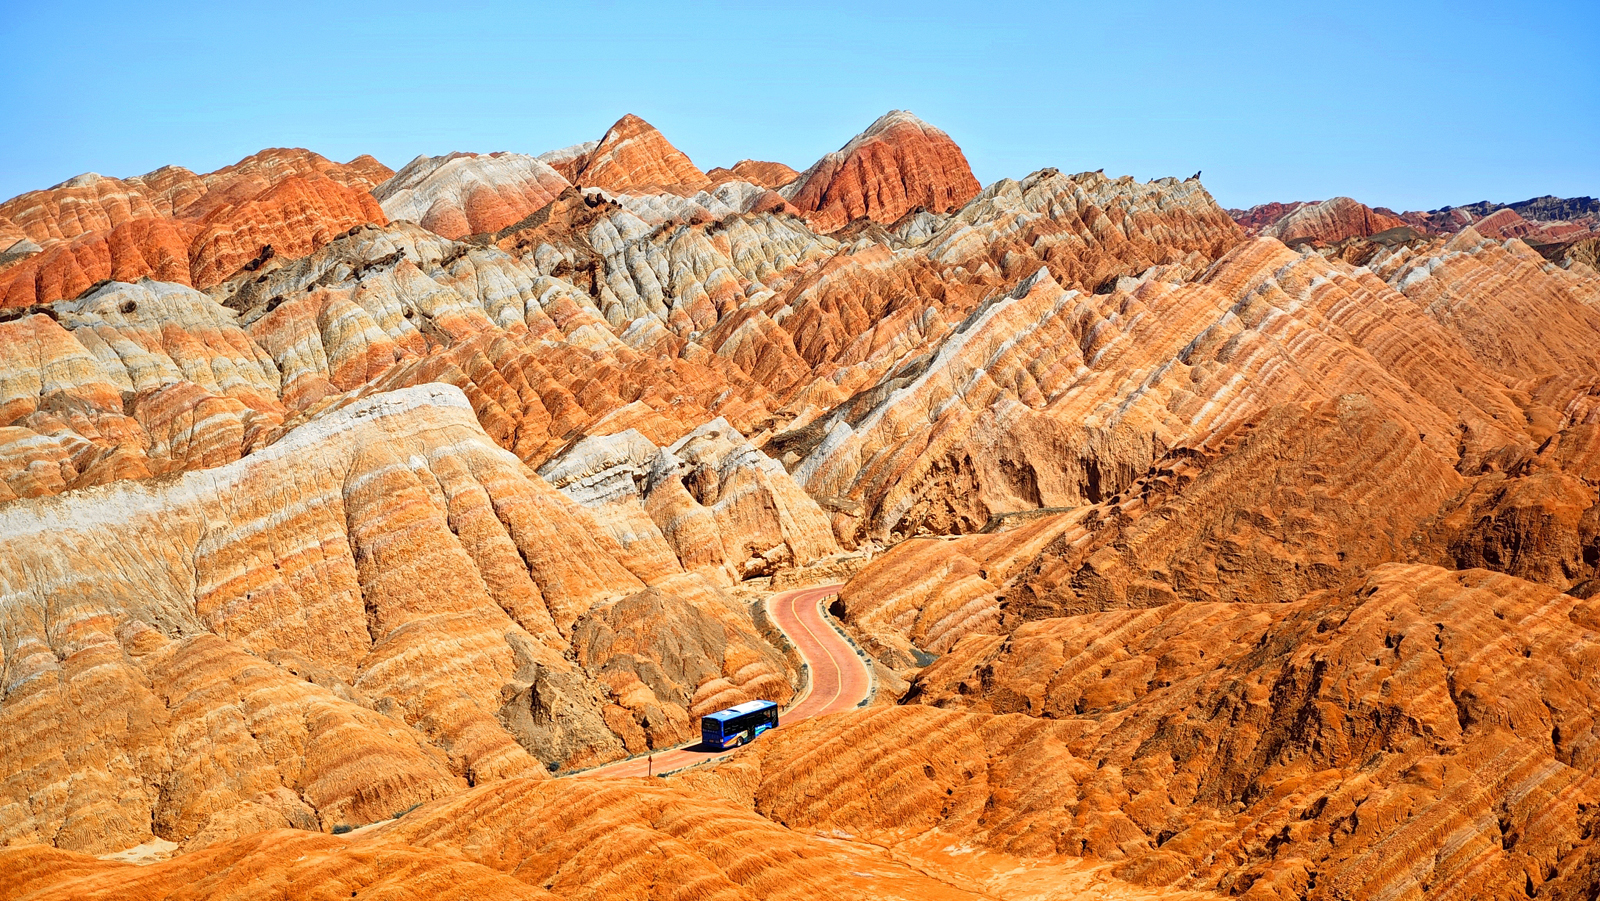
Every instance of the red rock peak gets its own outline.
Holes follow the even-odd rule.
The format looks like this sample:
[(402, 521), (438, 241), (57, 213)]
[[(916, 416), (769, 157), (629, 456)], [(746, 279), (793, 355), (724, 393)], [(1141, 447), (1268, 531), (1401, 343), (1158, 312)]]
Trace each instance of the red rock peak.
[(621, 192), (671, 191), (677, 193), (691, 193), (709, 186), (710, 180), (687, 156), (671, 144), (658, 130), (637, 115), (627, 114), (614, 123), (575, 172), (577, 184)]
[(882, 116), (838, 151), (825, 156), (783, 190), (786, 197), (807, 216), (813, 227), (825, 232), (834, 231), (856, 218), (866, 217), (879, 222), (894, 222), (918, 206), (941, 212), (961, 207), (981, 190), (962, 151), (948, 135), (906, 111), (894, 110)]

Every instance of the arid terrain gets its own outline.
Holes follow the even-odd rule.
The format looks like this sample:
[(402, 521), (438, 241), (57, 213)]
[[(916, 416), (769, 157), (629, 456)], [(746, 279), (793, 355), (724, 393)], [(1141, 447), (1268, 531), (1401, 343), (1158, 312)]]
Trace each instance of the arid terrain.
[[(0, 203), (0, 898), (1121, 899), (1594, 899), (1600, 882), (1600, 204), (1584, 196), (1397, 212), (1344, 197), (1223, 210), (1199, 180), (1038, 171), (981, 185), (950, 134), (893, 110), (815, 162), (743, 160), (707, 170), (633, 114), (565, 149), (419, 156), (399, 167), (274, 147), (208, 174), (171, 166), (124, 179), (90, 173)], [(725, 756), (694, 752), (702, 715), (757, 698), (789, 708), (782, 727)]]

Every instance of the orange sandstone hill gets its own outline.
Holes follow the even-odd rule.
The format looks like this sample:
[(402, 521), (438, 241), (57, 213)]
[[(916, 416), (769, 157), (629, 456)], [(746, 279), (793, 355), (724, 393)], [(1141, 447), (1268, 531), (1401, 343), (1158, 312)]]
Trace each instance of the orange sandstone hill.
[(784, 193), (803, 213), (819, 232), (833, 232), (858, 217), (889, 224), (919, 206), (940, 214), (957, 208), (977, 194), (980, 187), (958, 146), (945, 133), (924, 123), (909, 112), (896, 110), (885, 115), (835, 153), (828, 154), (784, 188)]
[(707, 175), (714, 184), (729, 181), (741, 180), (772, 189), (777, 189), (795, 180), (800, 174), (784, 163), (749, 160), (741, 160), (729, 168), (716, 168), (708, 171)]
[[(1199, 180), (1041, 171), (980, 186), (948, 134), (894, 111), (805, 171), (749, 160), (706, 172), (635, 115), (563, 151), (419, 156), (400, 170), (273, 149), (204, 176), (171, 166), (130, 180), (86, 176), (0, 204), (0, 853), (0, 898), (907, 898), (1580, 899), (1600, 890), (1600, 775), (1592, 711), (1599, 701), (1600, 291), (1586, 198), (1396, 214), (1348, 199), (1223, 211)], [(784, 726), (724, 759), (651, 781), (573, 771), (694, 741), (700, 715), (749, 699), (814, 699), (844, 680), (777, 627), (761, 602), (778, 587), (843, 581), (828, 609), (863, 653), (875, 692), (859, 708)]]
[(603, 188), (615, 192), (691, 192), (710, 186), (710, 179), (648, 122), (631, 114), (619, 119), (594, 145), (579, 145), (568, 152), (559, 150), (551, 164), (574, 184)]
[(1269, 234), (1291, 244), (1308, 243), (1318, 247), (1356, 243), (1373, 235), (1390, 245), (1429, 235), (1450, 234), (1469, 227), (1481, 235), (1502, 239), (1517, 237), (1540, 249), (1548, 257), (1559, 260), (1579, 242), (1592, 239), (1600, 227), (1600, 204), (1590, 197), (1562, 198), (1548, 196), (1510, 204), (1478, 203), (1429, 211), (1394, 212), (1384, 208), (1371, 208), (1345, 196), (1318, 203), (1266, 203), (1244, 210), (1227, 211), (1249, 235)]
[(497, 153), (488, 155), (456, 154), (440, 157), (418, 157), (372, 190), (389, 220), (407, 219), (448, 238), (495, 231), (518, 221), (540, 209), (571, 186), (569, 182), (548, 165), (536, 159), (518, 154)]
[(146, 277), (204, 288), (221, 281), (254, 262), (278, 254), (303, 256), (354, 225), (388, 221), (369, 190), (391, 173), (368, 155), (341, 166), (306, 150), (271, 149), (204, 176), (171, 166), (136, 178), (118, 179), (87, 173), (44, 191), (29, 192), (0, 205), (0, 216), (13, 222), (40, 250), (12, 266), (0, 266), (0, 307), (15, 307), (74, 298), (95, 283), (108, 280), (133, 281)]

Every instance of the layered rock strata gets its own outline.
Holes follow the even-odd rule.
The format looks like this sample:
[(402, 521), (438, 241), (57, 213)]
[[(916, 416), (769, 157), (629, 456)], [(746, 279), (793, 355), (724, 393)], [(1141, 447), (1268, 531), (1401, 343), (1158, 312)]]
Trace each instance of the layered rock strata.
[[(484, 435), (466, 398), (454, 387), (431, 385), (372, 397), (310, 422), (241, 461), (156, 483), (124, 482), (62, 498), (8, 503), (0, 535), (1, 762), (0, 831), (6, 843), (37, 841), (97, 852), (266, 824), (312, 828), (368, 822), (477, 782), (543, 773), (545, 763), (579, 765), (690, 737), (695, 714), (753, 697), (785, 697), (789, 677), (784, 659), (758, 636), (747, 610), (683, 571), (634, 573), (633, 560), (579, 507), (538, 479)], [(670, 622), (691, 638), (670, 648), (659, 639)]]
[(45, 191), (34, 191), (0, 204), (0, 214), (40, 247), (40, 252), (0, 272), (0, 307), (19, 307), (74, 298), (100, 280), (133, 281), (147, 277), (201, 287), (211, 286), (270, 256), (298, 257), (310, 253), (353, 225), (387, 220), (368, 190), (391, 173), (369, 156), (341, 165), (304, 150), (271, 149), (215, 172), (200, 176), (179, 167), (167, 167), (133, 179), (113, 179), (89, 172)]
[(783, 188), (783, 193), (821, 233), (833, 232), (855, 219), (865, 218), (882, 223), (892, 223), (919, 207), (941, 214), (960, 207), (978, 193), (980, 187), (961, 151), (946, 133), (923, 122), (908, 112), (895, 110), (884, 115), (839, 150), (825, 156)]
[(552, 168), (538, 159), (518, 154), (500, 153), (484, 155), (455, 154), (439, 157), (417, 157), (372, 191), (390, 220), (410, 220), (446, 238), (455, 238), (498, 230), (519, 221), (542, 208), (570, 187), (570, 183)]
[(826, 513), (791, 480), (781, 465), (756, 449), (724, 420), (718, 419), (689, 433), (669, 447), (661, 449), (631, 429), (615, 435), (585, 439), (538, 469), (543, 478), (591, 511), (618, 542), (667, 568), (680, 563), (725, 584), (787, 568), (808, 565), (838, 552)]

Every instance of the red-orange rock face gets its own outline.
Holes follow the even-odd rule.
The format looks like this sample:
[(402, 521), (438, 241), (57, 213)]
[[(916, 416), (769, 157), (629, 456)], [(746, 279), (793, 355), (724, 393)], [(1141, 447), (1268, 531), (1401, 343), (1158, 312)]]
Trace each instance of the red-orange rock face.
[(1595, 636), (1594, 602), (1483, 570), (1452, 572), (1424, 566), (1385, 566), (1343, 587), (1282, 604), (1178, 604), (1026, 623), (1007, 636), (973, 636), (918, 677), (919, 701), (948, 708), (1027, 714), (1067, 725), (1066, 747), (1087, 765), (1055, 799), (1065, 809), (1049, 810), (1043, 796), (1006, 819), (1013, 831), (1116, 860), (1115, 873), (1138, 882), (1212, 888), (1249, 898), (1426, 897), (1519, 898), (1529, 890), (1562, 898), (1594, 883), (1591, 813), (1598, 782), (1585, 751), (1592, 743), (1589, 664), (1581, 661)]
[(126, 221), (137, 218), (170, 215), (170, 208), (162, 210), (138, 185), (88, 172), (47, 190), (30, 192), (0, 204), (0, 216), (4, 216), (36, 243), (42, 244), (68, 239), (92, 232), (106, 232)]
[(0, 268), (0, 306), (23, 306), (75, 297), (94, 283), (109, 279), (132, 281), (145, 277), (209, 288), (273, 246), (273, 253), (304, 255), (355, 224), (387, 221), (368, 191), (391, 173), (369, 155), (344, 166), (302, 149), (268, 149), (203, 177), (180, 167), (165, 167), (141, 177), (119, 180), (88, 173), (46, 191), (29, 192), (0, 205), (0, 216), (15, 217), (15, 226), (43, 248), (43, 252), (9, 268)]
[(289, 258), (304, 256), (354, 226), (370, 223), (383, 224), (388, 221), (377, 201), (367, 191), (324, 177), (302, 177), (294, 174), (241, 202), (215, 205), (196, 225), (197, 231), (189, 249), (191, 281), (196, 287), (207, 288), (239, 272), (247, 263), (262, 256), (270, 246), (273, 256), (280, 253)]
[[(804, 173), (756, 161), (704, 174), (641, 119), (625, 116), (600, 140), (550, 153), (422, 156), (394, 174), (367, 157), (340, 166), (304, 151), (270, 150), (205, 176), (172, 166), (130, 180), (86, 179), (11, 201), (0, 218), (0, 313), (0, 897), (655, 897), (671, 885), (698, 897), (1320, 899), (1591, 898), (1600, 884), (1600, 762), (1593, 727), (1600, 568), (1600, 289), (1588, 197), (1396, 214), (1345, 199), (1223, 212), (1199, 180), (1042, 171), (979, 188), (947, 135), (895, 113)], [(660, 780), (549, 776), (692, 740), (700, 714), (746, 700), (828, 690), (830, 675), (786, 645), (756, 604), (771, 586), (853, 573), (829, 605), (871, 660), (878, 694), (868, 707), (781, 728), (723, 762)]]
[[(13, 602), (0, 609), (8, 685), (0, 725), (0, 843), (38, 842), (100, 853), (154, 840), (215, 840), (266, 824), (318, 829), (376, 820), (479, 781), (543, 775), (545, 759), (579, 766), (690, 739), (699, 714), (756, 697), (786, 698), (792, 674), (779, 651), (761, 640), (747, 610), (672, 559), (651, 562), (617, 544), (590, 516), (489, 440), (461, 390), (432, 384), (375, 395), (318, 417), (247, 457), (157, 483), (124, 482), (66, 500), (21, 501), (6, 506), (0, 581)], [(194, 442), (217, 413), (200, 412), (167, 440)], [(71, 555), (83, 562), (46, 576), (36, 567)], [(84, 596), (71, 586), (92, 568), (99, 591)], [(742, 481), (738, 466), (723, 460), (731, 501)], [(56, 723), (54, 710), (75, 707), (71, 723)]]
[(0, 307), (17, 307), (77, 296), (93, 284), (109, 279), (132, 281), (147, 277), (182, 284), (192, 284), (188, 253), (195, 226), (166, 218), (154, 216), (128, 220), (105, 232), (89, 232), (68, 241), (53, 243), (45, 250), (0, 273)]
[(747, 182), (771, 189), (777, 189), (793, 181), (800, 173), (783, 163), (749, 160), (741, 160), (729, 168), (714, 168), (706, 174), (713, 184), (736, 180)]
[(1287, 244), (1309, 242), (1319, 246), (1334, 244), (1353, 238), (1369, 236), (1407, 224), (1397, 217), (1380, 213), (1348, 197), (1336, 197), (1323, 202), (1298, 206), (1276, 221), (1260, 230), (1261, 234), (1277, 238)]
[(1274, 224), (1296, 210), (1309, 204), (1298, 201), (1289, 203), (1271, 202), (1254, 206), (1247, 210), (1233, 209), (1227, 210), (1230, 215), (1248, 235), (1253, 237), (1261, 234), (1264, 229)]
[(785, 187), (784, 194), (820, 232), (833, 232), (856, 218), (865, 218), (882, 223), (893, 223), (918, 206), (940, 214), (959, 207), (979, 192), (979, 185), (959, 147), (945, 133), (902, 111), (891, 111), (836, 152), (829, 154)]
[[(1553, 259), (1561, 259), (1566, 249), (1600, 231), (1600, 205), (1588, 197), (1565, 199), (1548, 196), (1506, 205), (1484, 202), (1429, 211), (1394, 212), (1385, 208), (1368, 209), (1343, 197), (1322, 203), (1265, 203), (1248, 209), (1227, 211), (1249, 235), (1270, 234), (1288, 242), (1309, 242), (1321, 248), (1355, 242), (1357, 248), (1335, 248), (1347, 259), (1364, 264), (1372, 249), (1361, 244), (1360, 238), (1408, 225), (1416, 234), (1393, 230), (1384, 240), (1391, 245), (1429, 235), (1448, 235), (1470, 228), (1480, 235), (1502, 239), (1515, 237), (1542, 248)], [(1339, 210), (1317, 210), (1332, 203), (1344, 207)]]
[(566, 163), (570, 171), (569, 180), (585, 187), (598, 187), (614, 192), (653, 192), (692, 193), (711, 185), (710, 179), (651, 125), (637, 116), (629, 114), (616, 122), (592, 149), (583, 155), (580, 163), (576, 158)]

